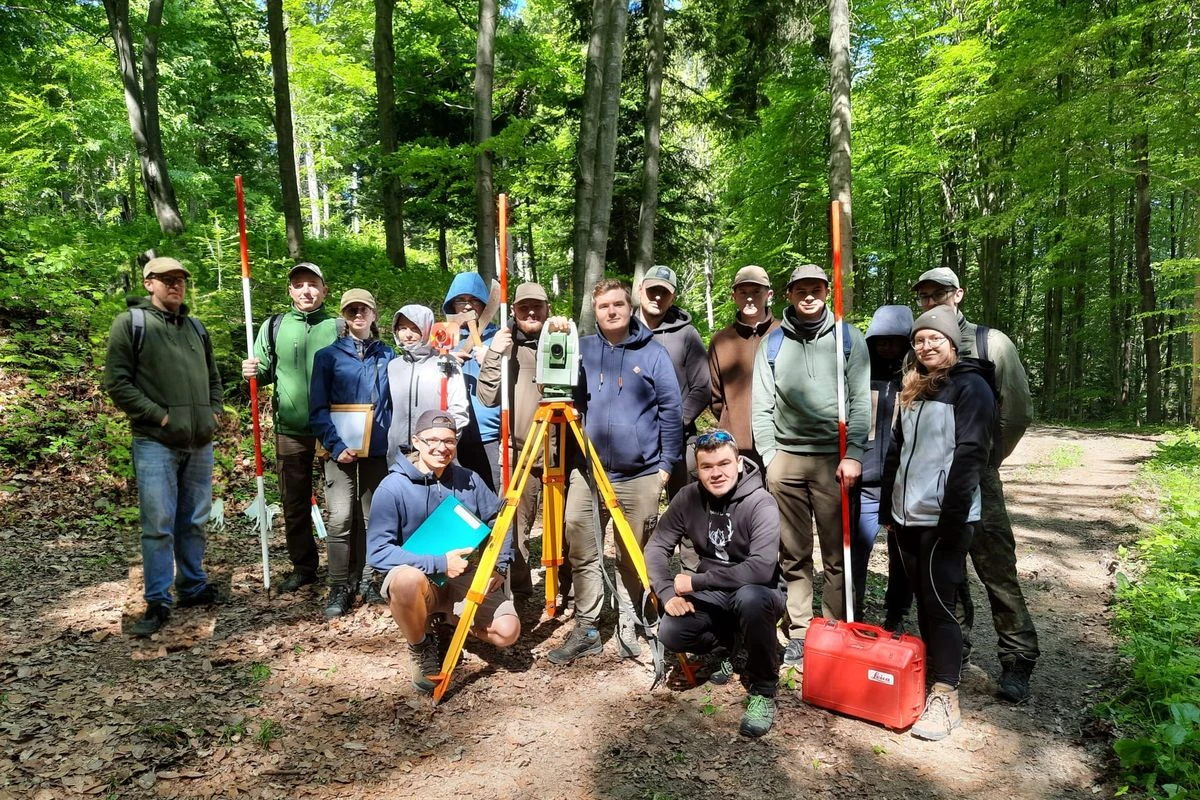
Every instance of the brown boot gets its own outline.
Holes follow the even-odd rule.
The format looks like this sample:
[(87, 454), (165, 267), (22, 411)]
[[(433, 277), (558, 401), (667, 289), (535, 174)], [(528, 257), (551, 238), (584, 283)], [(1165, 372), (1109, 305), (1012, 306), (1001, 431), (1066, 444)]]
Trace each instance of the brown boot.
[(947, 684), (939, 682), (933, 685), (929, 692), (924, 710), (921, 716), (911, 729), (911, 734), (917, 738), (932, 741), (936, 741), (946, 738), (956, 728), (961, 726), (961, 714), (957, 689)]

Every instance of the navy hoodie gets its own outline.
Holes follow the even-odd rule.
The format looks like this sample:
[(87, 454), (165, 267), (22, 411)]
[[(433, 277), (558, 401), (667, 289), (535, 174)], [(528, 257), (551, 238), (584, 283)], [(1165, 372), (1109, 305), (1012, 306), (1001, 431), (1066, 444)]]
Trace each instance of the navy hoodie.
[(585, 413), (585, 429), (611, 482), (627, 481), (660, 471), (669, 472), (682, 455), (683, 433), (680, 392), (669, 352), (654, 340), (650, 331), (635, 317), (630, 320), (629, 334), (622, 342), (612, 346), (599, 332), (580, 339), (581, 375), (576, 391), (577, 406)]
[[(435, 556), (413, 554), (403, 549), (403, 544), (448, 496), (454, 496), (464, 507), (490, 526), (494, 523), (501, 505), (498, 498), (477, 474), (454, 463), (450, 464), (439, 479), (431, 472), (423, 472), (406, 458), (399, 457), (374, 493), (367, 533), (367, 560), (371, 568), (385, 573), (396, 566), (405, 565), (414, 567), (429, 575), (446, 572), (447, 562), (445, 554)], [(498, 565), (509, 565), (513, 558), (511, 529), (498, 559)]]
[[(487, 407), (478, 398), (477, 384), (480, 365), (473, 357), (462, 363), (462, 372), (478, 426), (481, 440), (485, 443), (495, 442), (499, 437), (500, 421), (500, 407)], [(451, 299), (463, 294), (471, 295), (486, 305), (489, 299), (489, 292), (486, 283), (476, 272), (458, 273), (454, 278), (445, 297), (442, 310), (446, 314), (454, 313)], [(488, 347), (499, 328), (495, 323), (491, 323), (479, 333), (483, 346)], [(460, 331), (460, 343), (469, 337), (469, 328), (463, 327)]]
[(388, 433), (392, 416), (392, 400), (389, 392), (388, 364), (395, 356), (393, 349), (375, 337), (366, 343), (366, 357), (358, 359), (354, 337), (346, 335), (318, 351), (314, 357), (309, 395), (310, 413), (310, 426), (322, 444), (335, 460), (348, 447), (338, 435), (330, 414), (331, 404), (375, 404), (369, 453), (370, 457), (384, 457), (387, 451)]

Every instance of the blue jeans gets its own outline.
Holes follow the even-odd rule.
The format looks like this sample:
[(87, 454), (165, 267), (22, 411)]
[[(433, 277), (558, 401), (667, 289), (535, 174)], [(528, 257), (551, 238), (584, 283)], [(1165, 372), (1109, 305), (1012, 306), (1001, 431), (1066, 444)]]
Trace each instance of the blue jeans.
[(206, 544), (206, 527), (212, 503), (213, 452), (211, 443), (195, 449), (174, 449), (148, 438), (134, 436), (132, 454), (138, 485), (145, 600), (149, 604), (172, 605), (171, 585), (174, 581), (181, 598), (193, 596), (207, 586), (207, 578), (202, 565)]

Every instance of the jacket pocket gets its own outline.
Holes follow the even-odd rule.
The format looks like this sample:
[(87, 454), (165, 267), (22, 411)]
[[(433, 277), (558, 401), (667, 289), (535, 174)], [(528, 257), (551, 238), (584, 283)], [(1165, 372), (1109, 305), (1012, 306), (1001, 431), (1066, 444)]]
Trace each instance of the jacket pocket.
[(625, 475), (631, 475), (642, 471), (647, 463), (642, 452), (642, 446), (639, 440), (639, 432), (636, 425), (610, 422), (608, 431), (610, 447), (610, 462), (604, 465), (607, 470), (614, 473)]

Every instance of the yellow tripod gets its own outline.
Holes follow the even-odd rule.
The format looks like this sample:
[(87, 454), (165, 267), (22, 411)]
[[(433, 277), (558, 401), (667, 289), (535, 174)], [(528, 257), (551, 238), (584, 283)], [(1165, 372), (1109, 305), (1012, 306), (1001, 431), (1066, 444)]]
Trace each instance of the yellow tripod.
[[(590, 463), (598, 491), (611, 516), (616, 530), (644, 588), (649, 592), (649, 581), (643, 554), (629, 526), (597, 454), (582, 428), (579, 415), (572, 402), (563, 400), (543, 400), (535, 413), (533, 423), (517, 462), (497, 520), (491, 532), (466, 597), (463, 610), (439, 674), (430, 677), (436, 684), (433, 695), (435, 704), (440, 701), (447, 689), (479, 606), (483, 601), (506, 535), (512, 526), (528, 479), (540, 452), (543, 465), (543, 539), (542, 562), (545, 567), (546, 610), (549, 617), (555, 614), (558, 589), (558, 568), (563, 562), (562, 548), (566, 485), (566, 466), (553, 450), (554, 441), (563, 443), (569, 429)], [(695, 680), (691, 664), (680, 653), (679, 662), (686, 679), (694, 685)], [(558, 439), (553, 440), (548, 433), (553, 425)]]

